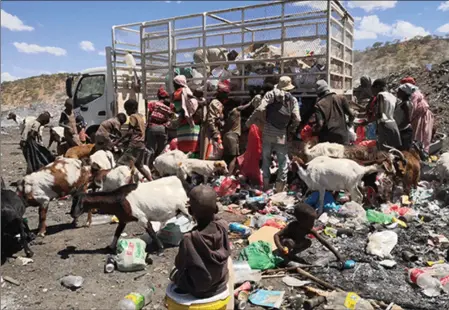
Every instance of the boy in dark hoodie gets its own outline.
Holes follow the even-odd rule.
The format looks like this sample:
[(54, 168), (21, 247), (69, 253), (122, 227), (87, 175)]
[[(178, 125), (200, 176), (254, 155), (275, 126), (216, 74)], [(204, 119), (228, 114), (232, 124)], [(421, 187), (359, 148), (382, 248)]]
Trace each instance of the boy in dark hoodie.
[(213, 189), (203, 184), (192, 189), (190, 193), (190, 212), (197, 222), (198, 225), (190, 232), (185, 234), (179, 248), (178, 254), (175, 260), (175, 268), (170, 275), (170, 279), (176, 284), (178, 293), (188, 293), (199, 299), (209, 298), (223, 292), (228, 289), (227, 286), (229, 274), (228, 265), (228, 259), (231, 253), (227, 233), (227, 223), (214, 217), (218, 210), (216, 203), (217, 195)]

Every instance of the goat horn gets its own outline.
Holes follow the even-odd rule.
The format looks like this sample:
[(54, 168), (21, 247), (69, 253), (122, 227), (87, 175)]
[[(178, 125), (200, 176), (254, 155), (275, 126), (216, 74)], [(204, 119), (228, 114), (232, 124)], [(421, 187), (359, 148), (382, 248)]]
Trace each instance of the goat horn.
[(399, 155), (402, 161), (406, 161), (404, 154), (400, 151), (394, 148), (391, 148), (389, 152), (391, 153), (395, 153)]

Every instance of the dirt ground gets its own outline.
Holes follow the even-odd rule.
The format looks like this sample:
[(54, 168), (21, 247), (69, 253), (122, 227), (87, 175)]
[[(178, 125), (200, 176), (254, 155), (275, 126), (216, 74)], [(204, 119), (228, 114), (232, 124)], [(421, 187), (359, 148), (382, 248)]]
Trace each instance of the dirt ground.
[[(5, 309), (112, 309), (117, 308), (118, 302), (129, 293), (142, 287), (154, 285), (156, 289), (153, 300), (145, 309), (164, 309), (164, 298), (170, 272), (177, 252), (177, 248), (167, 248), (162, 256), (151, 255), (154, 262), (143, 271), (128, 273), (114, 272), (106, 275), (103, 270), (107, 253), (103, 250), (111, 241), (117, 224), (98, 225), (87, 228), (71, 228), (70, 201), (51, 201), (47, 217), (47, 237), (31, 242), (31, 248), (34, 252), (33, 263), (23, 266), (10, 257), (0, 268), (1, 274), (19, 281), (20, 287), (7, 283), (1, 290), (1, 310)], [(351, 238), (337, 238), (329, 240), (346, 259), (354, 259), (357, 263), (356, 268), (342, 271), (331, 268), (315, 268), (309, 271), (322, 279), (347, 291), (357, 292), (362, 297), (398, 303), (405, 309), (421, 309), (438, 310), (449, 309), (449, 295), (444, 295), (434, 298), (423, 297), (418, 290), (406, 282), (406, 269), (415, 266), (401, 260), (402, 251), (412, 248), (421, 256), (421, 262), (443, 259), (441, 251), (429, 251), (427, 247), (428, 230), (449, 236), (447, 221), (449, 217), (449, 209), (444, 208), (444, 216), (433, 222), (426, 224), (413, 224), (407, 230), (396, 228), (399, 241), (392, 253), (398, 264), (394, 269), (388, 270), (379, 266), (377, 259), (364, 253), (368, 231), (357, 233)], [(1, 174), (7, 185), (21, 179), (25, 173), (25, 163), (19, 147), (18, 129), (9, 129), (1, 134)], [(313, 246), (304, 253), (303, 257), (309, 264), (331, 254), (317, 242), (313, 242)], [(59, 279), (66, 275), (75, 275), (84, 277), (84, 286), (75, 292), (61, 286)], [(286, 291), (285, 298), (302, 292), (288, 287), (282, 283), (281, 278), (262, 280), (262, 285), (266, 288)], [(38, 208), (28, 208), (25, 215), (32, 230), (38, 227)], [(125, 231), (128, 236), (141, 236), (144, 231), (137, 223), (128, 224)], [(229, 222), (234, 221), (243, 222), (245, 217), (223, 212), (219, 214)], [(244, 244), (234, 243), (233, 257), (237, 256)], [(85, 221), (84, 215), (79, 221), (82, 225)], [(15, 255), (25, 256), (22, 250)], [(247, 307), (251, 309), (261, 309), (254, 307)]]

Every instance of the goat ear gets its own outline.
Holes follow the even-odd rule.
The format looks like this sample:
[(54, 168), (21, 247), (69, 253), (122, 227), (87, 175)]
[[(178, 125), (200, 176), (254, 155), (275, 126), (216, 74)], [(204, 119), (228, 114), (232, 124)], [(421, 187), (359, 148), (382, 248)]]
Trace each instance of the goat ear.
[(183, 165), (182, 162), (179, 162), (178, 165), (178, 167), (181, 167)]

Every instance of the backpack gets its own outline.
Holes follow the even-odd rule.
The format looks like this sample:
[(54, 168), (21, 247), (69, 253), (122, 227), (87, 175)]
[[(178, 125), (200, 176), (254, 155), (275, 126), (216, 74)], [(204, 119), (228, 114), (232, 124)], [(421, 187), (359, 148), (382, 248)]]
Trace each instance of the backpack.
[(293, 108), (292, 105), (294, 102), (293, 97), (290, 93), (286, 92), (284, 98), (284, 102), (277, 101), (276, 96), (273, 103), (267, 105), (266, 110), (266, 120), (277, 129), (286, 129), (290, 122)]

